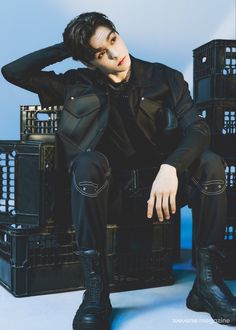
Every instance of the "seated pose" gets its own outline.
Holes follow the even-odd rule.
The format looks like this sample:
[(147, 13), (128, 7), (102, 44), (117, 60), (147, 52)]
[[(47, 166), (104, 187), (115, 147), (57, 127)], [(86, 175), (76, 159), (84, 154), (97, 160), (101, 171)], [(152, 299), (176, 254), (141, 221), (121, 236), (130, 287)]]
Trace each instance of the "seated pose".
[[(77, 245), (76, 253), (80, 255), (86, 287), (82, 302), (73, 320), (73, 330), (94, 329), (110, 329), (112, 307), (109, 296), (109, 283), (106, 262), (106, 226), (109, 217), (116, 223), (121, 220), (120, 215), (123, 203), (129, 194), (135, 193), (137, 182), (145, 176), (147, 184), (141, 189), (144, 202), (133, 205), (137, 216), (130, 220), (134, 223), (143, 221), (146, 223), (170, 221), (177, 208), (187, 204), (192, 208), (194, 235), (196, 250), (196, 278), (186, 301), (187, 307), (194, 311), (204, 311), (210, 313), (213, 319), (225, 320), (228, 325), (236, 322), (236, 299), (224, 282), (215, 262), (221, 253), (227, 212), (225, 169), (227, 165), (221, 156), (209, 150), (210, 140), (209, 128), (194, 106), (187, 84), (180, 72), (160, 63), (152, 63), (138, 59), (129, 54), (126, 44), (111, 21), (103, 13), (89, 12), (78, 16), (71, 21), (64, 30), (62, 42), (34, 52), (5, 65), (2, 69), (2, 74), (9, 82), (38, 94), (42, 106), (64, 105), (62, 115), (57, 133), (59, 141), (63, 143), (68, 170), (71, 180), (71, 198), (72, 218), (76, 233)], [(69, 57), (83, 63), (87, 67), (69, 70), (62, 74), (42, 70), (48, 66)]]

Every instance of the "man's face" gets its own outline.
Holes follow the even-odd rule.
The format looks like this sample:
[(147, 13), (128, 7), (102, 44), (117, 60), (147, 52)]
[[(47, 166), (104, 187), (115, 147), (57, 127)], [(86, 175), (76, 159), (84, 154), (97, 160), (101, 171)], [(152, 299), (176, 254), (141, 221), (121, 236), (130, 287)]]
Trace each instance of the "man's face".
[(121, 75), (129, 70), (131, 62), (127, 47), (122, 39), (118, 33), (113, 31), (108, 28), (103, 26), (99, 26), (96, 30), (94, 35), (90, 38), (90, 45), (94, 48), (98, 50), (95, 55), (95, 58), (89, 63), (107, 75)]

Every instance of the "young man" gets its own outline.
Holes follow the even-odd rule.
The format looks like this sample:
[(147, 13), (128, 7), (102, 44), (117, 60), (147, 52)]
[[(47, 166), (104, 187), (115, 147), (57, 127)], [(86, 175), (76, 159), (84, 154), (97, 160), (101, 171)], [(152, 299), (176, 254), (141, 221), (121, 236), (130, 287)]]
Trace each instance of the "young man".
[[(130, 55), (124, 42), (111, 21), (103, 14), (93, 12), (80, 15), (70, 22), (63, 33), (64, 42), (29, 54), (3, 67), (1, 71), (7, 80), (21, 87), (37, 93), (43, 106), (65, 104), (58, 132), (59, 136), (64, 146), (71, 182), (72, 215), (77, 237), (77, 253), (81, 256), (86, 288), (82, 302), (73, 320), (73, 329), (110, 329), (109, 319), (112, 309), (109, 297), (109, 290), (105, 258), (106, 225), (108, 216), (112, 216), (114, 221), (121, 221), (116, 214), (123, 207), (116, 207), (116, 212), (112, 211), (111, 205), (122, 203), (121, 190), (126, 197), (134, 187), (130, 185), (130, 173), (135, 181), (144, 173), (149, 180), (145, 188), (146, 194), (145, 204), (140, 206), (141, 222), (144, 218), (146, 222), (170, 220), (171, 213), (175, 213), (177, 203), (180, 208), (187, 203), (192, 206), (196, 252), (197, 272), (193, 287), (187, 298), (187, 307), (195, 311), (208, 311), (214, 319), (226, 319), (228, 323), (236, 323), (236, 299), (225, 285), (216, 265), (216, 260), (222, 246), (227, 209), (225, 173), (226, 164), (223, 158), (209, 150), (210, 135), (208, 126), (198, 114), (190, 95), (187, 84), (181, 73), (162, 64), (148, 62), (137, 59)], [(84, 63), (88, 68), (67, 71), (63, 75), (41, 70), (47, 66), (71, 56)]]

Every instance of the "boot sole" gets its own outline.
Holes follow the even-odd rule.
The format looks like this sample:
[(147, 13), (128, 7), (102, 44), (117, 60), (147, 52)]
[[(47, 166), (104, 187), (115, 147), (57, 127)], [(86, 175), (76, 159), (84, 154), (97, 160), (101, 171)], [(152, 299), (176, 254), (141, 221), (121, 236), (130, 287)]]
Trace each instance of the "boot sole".
[(107, 308), (109, 309), (105, 312), (106, 318), (101, 318), (96, 322), (87, 322), (83, 321), (83, 322), (73, 320), (73, 322), (72, 326), (73, 330), (111, 330), (110, 320), (111, 318), (112, 312), (112, 308)]
[(73, 325), (73, 329), (76, 330), (109, 330), (111, 329), (110, 322), (106, 320), (106, 321), (104, 320), (103, 322), (95, 323), (89, 323), (88, 321), (87, 325), (85, 322), (81, 323), (79, 322), (75, 325)]
[(111, 330), (111, 327), (108, 321), (107, 324), (102, 323), (102, 325), (91, 323), (85, 324), (84, 322), (82, 323), (78, 323), (76, 327), (77, 328), (72, 328), (75, 330)]
[(213, 320), (220, 324), (225, 325), (236, 325), (236, 314), (232, 319), (232, 315), (225, 315), (223, 316), (215, 314), (215, 310), (211, 304), (194, 293), (190, 292), (190, 293), (187, 298), (186, 303), (187, 308), (197, 312), (207, 312), (212, 316)]

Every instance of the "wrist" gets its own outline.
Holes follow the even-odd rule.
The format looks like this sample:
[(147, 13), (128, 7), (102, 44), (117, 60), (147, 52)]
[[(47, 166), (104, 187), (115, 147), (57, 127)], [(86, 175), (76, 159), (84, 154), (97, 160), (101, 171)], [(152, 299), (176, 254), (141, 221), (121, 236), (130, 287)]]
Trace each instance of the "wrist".
[(160, 169), (165, 169), (170, 170), (176, 173), (177, 171), (176, 167), (173, 166), (168, 164), (161, 164)]

